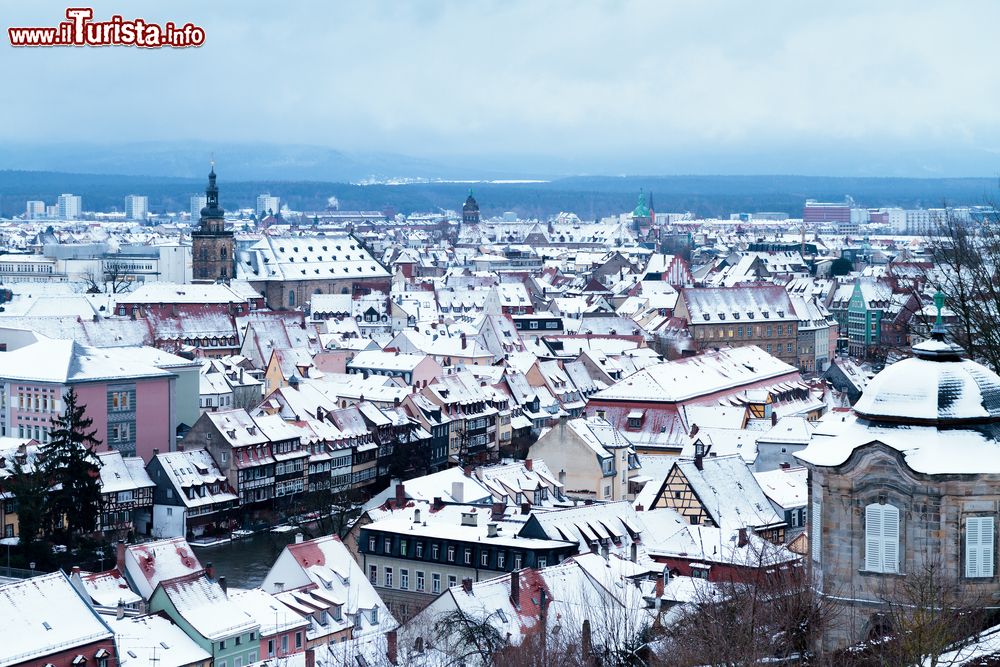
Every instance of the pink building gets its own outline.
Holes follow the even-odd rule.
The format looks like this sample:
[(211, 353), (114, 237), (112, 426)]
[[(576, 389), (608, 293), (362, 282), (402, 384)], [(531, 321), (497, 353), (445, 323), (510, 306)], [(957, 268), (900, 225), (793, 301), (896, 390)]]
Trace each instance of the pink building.
[(170, 451), (175, 440), (173, 428), (175, 374), (155, 367), (116, 357), (113, 349), (92, 348), (67, 340), (43, 339), (12, 352), (0, 352), (0, 436), (33, 438), (42, 443), (48, 442), (51, 419), (61, 414), (64, 408), (63, 397), (71, 387), (76, 391), (79, 405), (85, 406), (85, 414), (94, 421), (91, 427), (102, 444), (98, 451), (118, 450), (125, 456), (139, 456), (148, 463), (156, 451)]

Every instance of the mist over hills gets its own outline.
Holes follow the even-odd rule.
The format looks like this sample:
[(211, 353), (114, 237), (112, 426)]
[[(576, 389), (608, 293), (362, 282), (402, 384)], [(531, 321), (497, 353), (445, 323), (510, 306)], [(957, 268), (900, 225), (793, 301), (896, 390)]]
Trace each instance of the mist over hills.
[[(212, 145), (202, 142), (150, 142), (104, 146), (83, 143), (40, 146), (7, 144), (0, 146), (0, 216), (22, 214), (26, 200), (40, 199), (52, 204), (60, 193), (69, 192), (83, 196), (85, 210), (121, 210), (127, 194), (146, 194), (153, 212), (188, 210), (190, 195), (203, 191), (210, 157), (215, 156), (223, 206), (228, 209), (253, 207), (257, 194), (268, 191), (296, 210), (323, 210), (330, 196), (339, 198), (341, 210), (389, 210), (402, 213), (458, 209), (471, 186), (486, 216), (512, 211), (525, 218), (543, 218), (561, 211), (573, 211), (585, 220), (632, 209), (640, 189), (653, 193), (656, 211), (690, 211), (705, 217), (740, 212), (779, 211), (798, 217), (807, 198), (838, 202), (850, 194), (860, 206), (934, 207), (949, 204), (982, 205), (1000, 200), (996, 179), (982, 177), (948, 178), (788, 175), (608, 175), (574, 176), (572, 171), (529, 172), (485, 158), (478, 164), (456, 160), (439, 161), (384, 153), (357, 154), (315, 146), (254, 143)], [(429, 181), (396, 185), (386, 184), (389, 179), (422, 179)], [(526, 183), (484, 182), (502, 179), (545, 179)], [(351, 184), (361, 181), (375, 181), (367, 185)]]

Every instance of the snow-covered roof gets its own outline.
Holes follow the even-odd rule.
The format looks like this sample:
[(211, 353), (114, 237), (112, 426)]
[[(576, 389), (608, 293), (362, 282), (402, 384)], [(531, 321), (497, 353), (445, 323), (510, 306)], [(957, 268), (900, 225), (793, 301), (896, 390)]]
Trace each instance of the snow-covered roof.
[(804, 507), (808, 498), (808, 471), (803, 466), (793, 468), (781, 468), (754, 474), (764, 493), (772, 502), (785, 509)]
[(693, 357), (676, 360), (650, 366), (593, 395), (591, 399), (600, 400), (666, 402), (678, 402), (798, 372), (795, 368), (765, 352), (755, 345), (742, 347), (722, 349)]
[(125, 561), (126, 573), (130, 582), (144, 599), (148, 599), (156, 587), (160, 582), (200, 572), (203, 568), (191, 548), (183, 538), (178, 537), (140, 544), (130, 545), (126, 548)]
[(105, 615), (104, 620), (114, 632), (117, 648), (117, 664), (121, 667), (178, 667), (211, 661), (211, 654), (200, 646), (170, 619), (162, 615), (144, 615), (135, 617), (127, 616), (119, 619), (112, 615)]
[(0, 644), (0, 666), (37, 662), (48, 655), (112, 637), (112, 631), (89, 606), (62, 572), (54, 572), (0, 586), (0, 624), (3, 640)]
[(203, 637), (211, 641), (215, 641), (260, 628), (256, 618), (246, 611), (238, 604), (230, 599), (219, 583), (211, 580), (203, 573), (173, 579), (160, 584), (164, 593), (177, 611), (192, 628)]
[(777, 515), (741, 456), (715, 456), (703, 457), (700, 469), (694, 460), (678, 460), (676, 464), (714, 523), (725, 530), (734, 530), (745, 527), (759, 528), (784, 523), (783, 518)]
[(119, 380), (162, 377), (169, 378), (174, 374), (149, 364), (132, 361), (127, 355), (117, 355), (113, 349), (84, 346), (72, 340), (56, 339), (42, 339), (35, 343), (11, 352), (0, 352), (0, 377), (7, 379), (57, 383), (61, 384), (105, 380)]

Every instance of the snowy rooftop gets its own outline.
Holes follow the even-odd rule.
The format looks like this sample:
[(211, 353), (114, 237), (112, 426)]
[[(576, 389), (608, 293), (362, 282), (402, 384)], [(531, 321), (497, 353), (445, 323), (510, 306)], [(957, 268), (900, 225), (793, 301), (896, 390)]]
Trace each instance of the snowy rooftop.
[(163, 615), (147, 615), (118, 619), (112, 615), (102, 617), (115, 633), (118, 663), (119, 667), (162, 667), (210, 662), (211, 654), (197, 644), (178, 626)]
[(77, 646), (111, 637), (112, 633), (81, 597), (63, 573), (58, 572), (0, 586), (0, 625), (3, 629), (3, 640), (0, 644), (0, 667), (36, 661), (48, 655)]

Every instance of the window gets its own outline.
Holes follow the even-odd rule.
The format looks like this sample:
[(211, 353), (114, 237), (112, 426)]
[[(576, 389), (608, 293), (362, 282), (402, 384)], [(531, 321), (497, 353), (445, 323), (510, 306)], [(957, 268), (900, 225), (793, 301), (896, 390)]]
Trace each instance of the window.
[(288, 650), (288, 636), (284, 635), (281, 639), (282, 646), (281, 650), (283, 654), (287, 654)]
[(301, 631), (297, 632), (296, 631), (295, 640), (295, 644), (296, 648), (302, 648), (302, 632)]
[(448, 575), (448, 586), (450, 587), (454, 587), (457, 583), (457, 576), (455, 575)]
[(425, 582), (424, 573), (423, 571), (416, 571), (416, 591), (420, 592), (424, 591)]
[(994, 517), (967, 517), (966, 522), (965, 536), (966, 558), (965, 576), (971, 578), (992, 578), (994, 571)]
[(505, 553), (500, 551), (497, 555), (497, 568), (502, 569), (505, 565)]
[(423, 556), (423, 544), (422, 542), (418, 542), (415, 547), (415, 554), (416, 558), (422, 558)]
[(373, 565), (369, 565), (369, 577), (370, 583), (375, 584), (377, 583), (377, 566)]
[(438, 560), (439, 556), (439, 547), (437, 544), (433, 544), (435, 545), (432, 545), (432, 560)]
[(514, 569), (517, 570), (521, 569), (522, 565), (522, 558), (521, 554), (514, 554)]
[(471, 548), (464, 548), (464, 564), (471, 565), (472, 559), (472, 552)]
[(226, 642), (227, 641), (223, 640), (219, 642), (219, 646), (220, 650), (225, 650), (226, 648)]
[(368, 544), (369, 544), (369, 552), (374, 553), (376, 550), (376, 539), (374, 536), (370, 536)]
[(483, 567), (487, 567), (489, 563), (489, 553), (485, 551), (484, 550), (481, 554), (481, 566)]
[(390, 553), (391, 551), (391, 538), (387, 537), (384, 541), (384, 549), (383, 553)]
[(547, 564), (547, 559), (545, 558), (538, 558), (537, 565), (538, 569), (545, 568)]
[(240, 646), (242, 642), (242, 636), (238, 634), (235, 638), (235, 644), (236, 646)]
[(870, 572), (887, 573), (897, 573), (899, 569), (899, 510), (894, 505), (874, 503), (867, 506), (865, 512), (865, 570)]
[(274, 657), (275, 646), (275, 642), (274, 639), (269, 639), (268, 642), (268, 657)]
[(448, 562), (454, 562), (455, 558), (455, 546), (447, 546), (447, 558)]
[(441, 589), (441, 577), (439, 573), (432, 573), (432, 593), (440, 593)]
[(387, 588), (393, 588), (393, 569), (390, 567), (385, 567), (384, 572), (384, 586)]
[(400, 590), (409, 590), (409, 574), (408, 569), (400, 569)]

